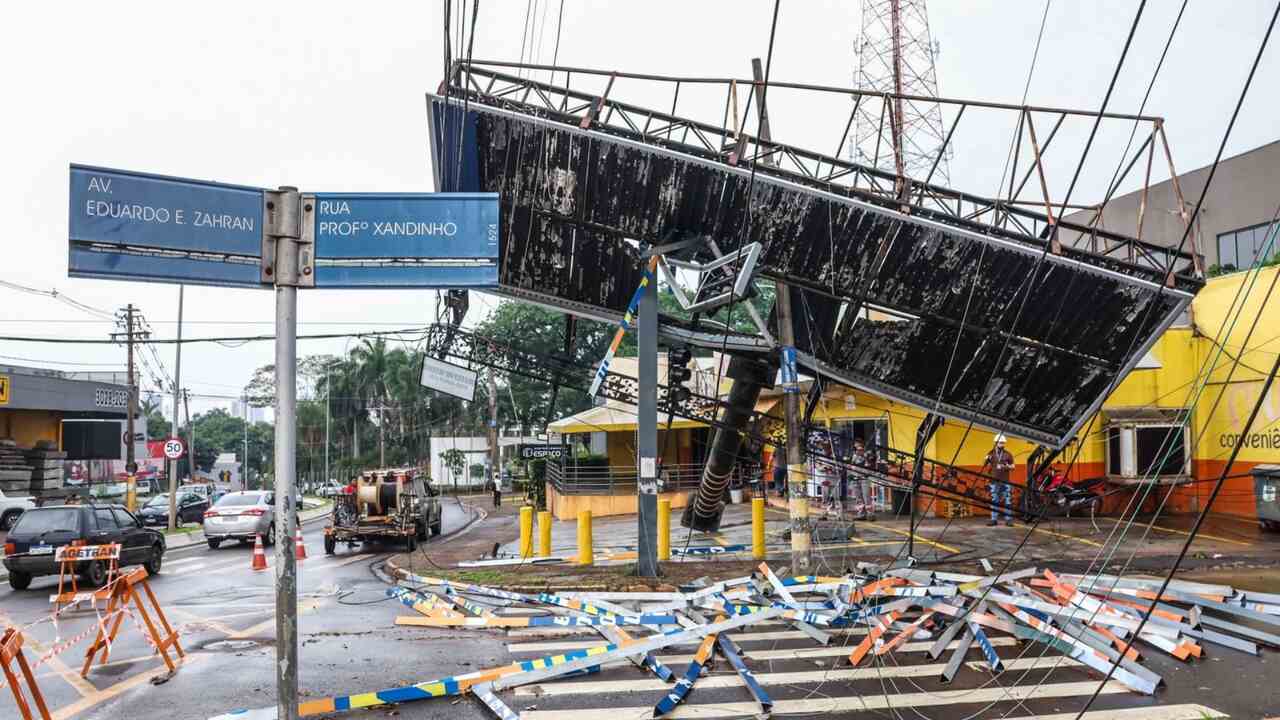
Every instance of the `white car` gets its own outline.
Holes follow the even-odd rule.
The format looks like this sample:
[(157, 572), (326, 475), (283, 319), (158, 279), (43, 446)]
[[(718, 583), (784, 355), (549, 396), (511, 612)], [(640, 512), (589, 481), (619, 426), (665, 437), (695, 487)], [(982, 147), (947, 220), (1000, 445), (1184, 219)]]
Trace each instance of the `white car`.
[(32, 498), (24, 496), (9, 496), (0, 491), (0, 531), (7, 531), (11, 529), (22, 514), (35, 506)]

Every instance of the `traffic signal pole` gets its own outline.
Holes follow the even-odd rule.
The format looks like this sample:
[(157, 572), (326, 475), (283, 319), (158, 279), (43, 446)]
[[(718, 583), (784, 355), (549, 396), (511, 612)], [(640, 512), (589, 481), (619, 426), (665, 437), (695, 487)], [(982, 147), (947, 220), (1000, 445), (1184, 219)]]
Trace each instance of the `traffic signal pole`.
[(657, 337), (658, 333), (657, 284), (655, 274), (643, 288), (639, 305), (638, 334), (638, 388), (639, 394), (637, 411), (638, 511), (638, 553), (636, 574), (640, 577), (654, 577), (658, 576), (657, 555), (657, 514), (658, 510), (657, 453)]

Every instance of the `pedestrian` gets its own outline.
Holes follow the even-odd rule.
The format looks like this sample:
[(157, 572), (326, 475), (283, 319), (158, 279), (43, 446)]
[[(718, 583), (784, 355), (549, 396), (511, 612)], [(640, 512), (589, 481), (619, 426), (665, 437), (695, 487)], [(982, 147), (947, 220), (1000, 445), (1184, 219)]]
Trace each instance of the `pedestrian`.
[(1012, 491), (1010, 483), (1010, 474), (1014, 466), (1013, 456), (1005, 449), (1006, 437), (1002, 433), (996, 435), (993, 449), (986, 456), (983, 469), (989, 473), (992, 480), (989, 484), (991, 499), (991, 518), (987, 526), (997, 526), (999, 516), (1003, 516), (1006, 526), (1013, 526), (1011, 503)]
[(773, 484), (776, 491), (780, 497), (785, 495), (787, 479), (787, 467), (785, 458), (782, 451), (775, 451), (773, 455)]
[(854, 441), (854, 445), (851, 455), (851, 463), (856, 469), (852, 484), (853, 503), (859, 519), (874, 521), (874, 499), (869, 468), (873, 466), (868, 457), (868, 452), (865, 448), (863, 441), (859, 439)]
[(502, 489), (499, 477), (495, 476), (492, 483), (493, 505), (494, 508), (499, 508), (501, 504), (501, 499)]

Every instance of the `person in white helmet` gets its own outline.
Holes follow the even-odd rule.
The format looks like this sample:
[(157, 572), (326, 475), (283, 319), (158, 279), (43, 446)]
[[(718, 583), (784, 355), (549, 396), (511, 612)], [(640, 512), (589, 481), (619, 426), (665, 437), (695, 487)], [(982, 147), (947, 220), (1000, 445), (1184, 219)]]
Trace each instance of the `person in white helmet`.
[(1011, 506), (1012, 491), (1009, 481), (1011, 472), (1014, 467), (1014, 458), (1005, 448), (1006, 437), (999, 433), (995, 438), (994, 447), (986, 456), (983, 469), (994, 479), (989, 485), (992, 506), (991, 519), (986, 525), (996, 527), (1000, 514), (1004, 517), (1005, 525), (1013, 526)]

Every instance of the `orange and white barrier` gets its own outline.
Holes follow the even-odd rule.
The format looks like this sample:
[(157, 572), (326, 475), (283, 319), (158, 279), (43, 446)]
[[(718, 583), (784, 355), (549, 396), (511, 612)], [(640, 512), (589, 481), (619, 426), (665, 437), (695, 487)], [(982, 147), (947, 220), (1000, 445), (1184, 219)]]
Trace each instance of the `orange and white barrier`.
[(304, 542), (302, 529), (300, 525), (296, 528), (295, 545), (295, 556), (298, 561), (306, 560), (307, 558), (306, 550)]
[[(0, 640), (0, 667), (11, 690), (23, 720), (33, 720), (38, 717), (42, 720), (50, 720), (50, 714), (36, 681), (31, 667), (28, 663), (22, 650), (23, 638), (21, 631), (8, 627)], [(26, 684), (31, 697), (29, 702), (10, 663), (16, 663), (17, 668)], [(34, 705), (38, 715), (32, 715), (32, 705)]]

